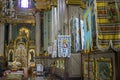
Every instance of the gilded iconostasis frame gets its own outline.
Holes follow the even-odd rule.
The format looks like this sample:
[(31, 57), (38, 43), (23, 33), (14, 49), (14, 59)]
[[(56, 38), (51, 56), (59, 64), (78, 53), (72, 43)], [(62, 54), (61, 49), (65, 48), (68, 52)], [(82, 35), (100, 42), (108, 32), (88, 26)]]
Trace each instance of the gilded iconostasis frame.
[(84, 58), (83, 68), (83, 72), (84, 78), (88, 78), (88, 74), (91, 74), (89, 76), (91, 77), (88, 79), (93, 80), (94, 80), (95, 67), (94, 69), (95, 65), (93, 57), (92, 59), (91, 57), (88, 61), (87, 57), (85, 60)]
[(29, 33), (30, 30), (29, 29), (25, 27), (21, 27), (18, 31), (19, 34), (14, 40), (10, 41), (8, 45), (6, 51), (7, 49), (8, 64), (9, 67), (13, 66), (13, 63), (18, 63), (22, 64), (17, 66), (26, 67), (32, 67), (30, 66), (34, 67), (35, 65), (35, 58), (36, 54), (35, 49), (35, 41), (30, 39), (30, 31)]
[(96, 80), (113, 80), (113, 75), (112, 74), (113, 70), (112, 63), (112, 58), (98, 58), (95, 60), (96, 66)]
[(14, 49), (9, 49), (8, 54), (8, 61), (12, 62), (14, 59)]

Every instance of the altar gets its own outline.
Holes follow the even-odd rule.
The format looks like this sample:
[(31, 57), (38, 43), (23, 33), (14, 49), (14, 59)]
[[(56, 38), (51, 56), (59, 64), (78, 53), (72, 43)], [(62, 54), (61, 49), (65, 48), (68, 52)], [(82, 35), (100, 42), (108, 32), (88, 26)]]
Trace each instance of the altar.
[(23, 69), (25, 66), (28, 70), (29, 67), (31, 67), (31, 65), (35, 65), (35, 58), (34, 60), (35, 54), (35, 41), (30, 39), (30, 33), (28, 28), (23, 27), (19, 29), (18, 32), (18, 36), (13, 40), (11, 40), (7, 46), (6, 53), (7, 51), (8, 63), (8, 67), (12, 70), (16, 70)]

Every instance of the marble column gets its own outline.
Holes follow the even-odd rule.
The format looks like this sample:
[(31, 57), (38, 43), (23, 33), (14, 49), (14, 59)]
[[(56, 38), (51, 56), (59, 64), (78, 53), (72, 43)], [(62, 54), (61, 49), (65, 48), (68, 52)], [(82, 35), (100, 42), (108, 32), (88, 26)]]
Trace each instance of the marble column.
[(36, 28), (35, 33), (36, 31), (35, 35), (36, 34), (35, 38), (36, 42), (35, 41), (36, 47), (36, 55), (39, 55), (40, 51), (40, 41), (41, 43), (40, 35), (41, 37), (40, 32), (40, 12), (37, 12), (36, 15)]
[(57, 33), (58, 31), (57, 26), (58, 28), (57, 21), (57, 8), (53, 6), (52, 7), (52, 41), (53, 43), (56, 38), (57, 40)]
[(3, 57), (4, 53), (4, 34), (5, 36), (4, 32), (5, 28), (4, 24), (0, 24), (0, 57), (2, 55)]
[(66, 8), (65, 0), (58, 0), (58, 7), (57, 5), (58, 11), (58, 31), (59, 33), (57, 34), (64, 34), (65, 33), (64, 30), (64, 26), (66, 19), (65, 21), (66, 16), (65, 18), (66, 14), (65, 16)]
[(12, 39), (12, 25), (10, 23), (9, 28), (9, 41), (13, 40)]

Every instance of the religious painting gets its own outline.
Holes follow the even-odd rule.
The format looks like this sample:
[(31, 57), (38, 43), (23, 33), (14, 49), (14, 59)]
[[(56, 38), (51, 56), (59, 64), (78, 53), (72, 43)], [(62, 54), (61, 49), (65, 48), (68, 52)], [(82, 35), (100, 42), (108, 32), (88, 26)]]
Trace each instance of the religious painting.
[(13, 62), (14, 57), (14, 53), (13, 49), (9, 49), (8, 60), (9, 62)]
[(111, 58), (99, 58), (101, 59), (96, 59), (96, 80), (113, 80), (112, 73), (112, 63)]
[(84, 70), (83, 68), (84, 72), (83, 71), (84, 74), (84, 80), (87, 80), (88, 78), (88, 74), (89, 76), (89, 80), (94, 80), (94, 71), (95, 73), (94, 64), (94, 60), (91, 58), (90, 60), (86, 59), (85, 59), (83, 63), (84, 65), (83, 64), (84, 68), (83, 66)]
[(71, 36), (69, 35), (58, 35), (58, 57), (70, 57), (71, 53)]
[(117, 18), (117, 12), (115, 2), (108, 2), (108, 9), (107, 9), (109, 21), (112, 22), (116, 22)]
[(28, 38), (29, 38), (30, 32), (31, 31), (27, 28), (23, 27), (19, 29), (19, 35), (24, 36)]
[(35, 50), (34, 49), (30, 49), (29, 52), (29, 58), (30, 62), (34, 62), (35, 52)]

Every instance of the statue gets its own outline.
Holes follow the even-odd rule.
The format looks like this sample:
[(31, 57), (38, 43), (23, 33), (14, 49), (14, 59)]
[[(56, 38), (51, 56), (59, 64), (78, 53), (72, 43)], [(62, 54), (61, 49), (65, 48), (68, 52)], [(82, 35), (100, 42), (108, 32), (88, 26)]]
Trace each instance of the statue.
[(13, 61), (12, 57), (13, 59), (13, 55), (12, 50), (9, 55), (9, 61), (12, 62)]
[(31, 60), (29, 61), (34, 61), (33, 58), (34, 54), (33, 51), (30, 52), (31, 56)]

